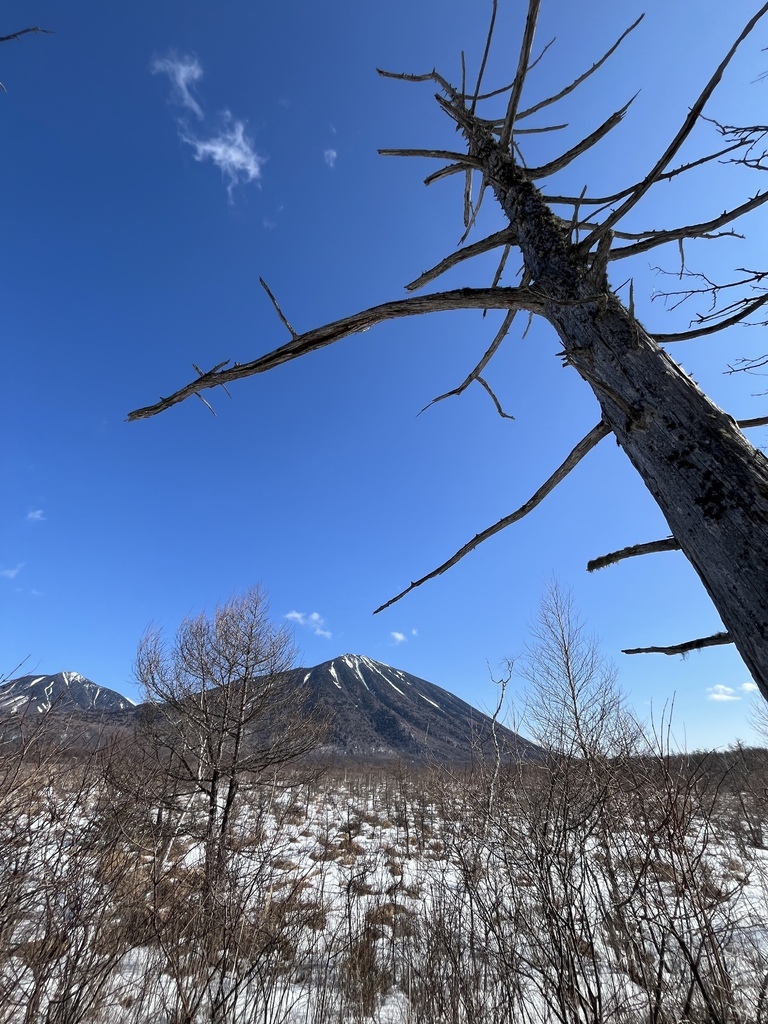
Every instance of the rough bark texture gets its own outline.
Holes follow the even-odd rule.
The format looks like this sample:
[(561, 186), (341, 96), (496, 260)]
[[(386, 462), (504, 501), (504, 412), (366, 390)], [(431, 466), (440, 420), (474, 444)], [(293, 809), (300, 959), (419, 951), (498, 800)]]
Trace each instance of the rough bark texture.
[(482, 160), (487, 178), (516, 235), (532, 285), (544, 302), (543, 314), (559, 333), (567, 360), (591, 387), (614, 434), (661, 509), (676, 540), (698, 574), (763, 695), (768, 698), (768, 460), (746, 440), (733, 419), (716, 406), (650, 336), (610, 290), (599, 256), (582, 251), (571, 239), (570, 225), (556, 217), (525, 173), (493, 139), (478, 133), (469, 139), (470, 154)]

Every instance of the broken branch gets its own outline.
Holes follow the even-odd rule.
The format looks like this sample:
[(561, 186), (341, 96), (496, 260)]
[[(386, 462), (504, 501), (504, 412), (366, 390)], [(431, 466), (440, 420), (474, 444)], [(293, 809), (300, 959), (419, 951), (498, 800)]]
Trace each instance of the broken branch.
[(441, 565), (418, 580), (410, 584), (407, 588), (375, 610), (374, 614), (383, 611), (426, 582), (445, 572), (486, 540), (523, 518), (539, 505), (551, 492), (599, 442), (612, 431), (602, 420), (576, 445), (564, 461), (526, 503), (509, 515), (500, 519), (497, 523), (478, 534)]
[(622, 653), (629, 655), (654, 653), (658, 653), (670, 656), (675, 655), (684, 655), (692, 651), (714, 646), (730, 644), (734, 642), (729, 633), (725, 632), (720, 632), (713, 635), (671, 646), (652, 646), (648, 647), (622, 650)]
[(482, 163), (478, 160), (468, 155), (445, 150), (409, 149), (379, 149), (378, 154), (384, 156), (413, 157), (444, 159), (453, 161), (462, 165), (462, 169), (469, 167), (477, 169), (482, 169)]
[(19, 40), (24, 35), (32, 33), (39, 34), (53, 34), (53, 31), (45, 29), (38, 26), (34, 26), (23, 29), (9, 35), (4, 36), (0, 36), (0, 43), (3, 43), (7, 41)]
[(292, 338), (296, 339), (298, 335), (284, 315), (275, 297), (263, 278), (259, 277), (260, 283), (270, 299), (280, 320), (288, 330), (292, 337)]
[(629, 546), (589, 561), (587, 565), (587, 571), (592, 572), (617, 563), (624, 559), (651, 553), (680, 550), (680, 545), (672, 536), (665, 539)]
[(551, 162), (536, 168), (526, 169), (526, 177), (530, 180), (536, 180), (553, 174), (564, 168), (575, 159), (595, 145), (620, 123), (635, 97), (632, 97), (623, 107), (616, 111), (594, 131), (565, 153)]

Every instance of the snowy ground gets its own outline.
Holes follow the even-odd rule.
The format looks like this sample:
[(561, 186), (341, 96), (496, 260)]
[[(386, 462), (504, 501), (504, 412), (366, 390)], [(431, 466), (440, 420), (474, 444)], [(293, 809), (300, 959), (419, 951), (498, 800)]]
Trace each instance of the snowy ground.
[(240, 788), (235, 819), (223, 830), (220, 810), (167, 778), (128, 778), (95, 761), (86, 765), (50, 763), (7, 770), (0, 806), (0, 1024), (107, 1022), (318, 1024), (322, 1022), (519, 1022), (760, 1021), (768, 963), (768, 861), (760, 839), (766, 808), (763, 779), (750, 786), (706, 765), (563, 765), (532, 767), (496, 776), (481, 766), (456, 776), (444, 770), (335, 770), (313, 781), (295, 776)]

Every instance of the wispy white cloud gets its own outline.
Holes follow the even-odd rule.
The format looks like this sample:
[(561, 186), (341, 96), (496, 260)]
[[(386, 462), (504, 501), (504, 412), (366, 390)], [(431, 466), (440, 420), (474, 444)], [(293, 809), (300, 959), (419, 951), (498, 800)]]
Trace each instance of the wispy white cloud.
[(26, 519), (30, 522), (39, 522), (45, 520), (46, 517), (42, 509), (37, 509), (35, 510), (30, 510), (27, 514)]
[(25, 563), (18, 563), (15, 568), (0, 569), (0, 577), (12, 580), (16, 578), (19, 573), (24, 567)]
[(219, 168), (226, 183), (230, 203), (236, 185), (259, 182), (265, 158), (255, 150), (253, 141), (246, 132), (246, 122), (236, 118), (227, 110), (222, 111), (218, 117), (218, 127), (207, 131), (197, 132), (190, 127), (188, 118), (182, 115), (184, 110), (192, 111), (201, 123), (208, 120), (202, 107), (192, 93), (192, 87), (203, 75), (202, 67), (196, 57), (188, 55), (178, 56), (172, 53), (168, 57), (152, 61), (151, 68), (152, 74), (165, 73), (171, 82), (173, 99), (183, 110), (176, 118), (180, 139), (192, 148), (195, 160), (199, 162), (209, 161)]
[(741, 699), (736, 693), (733, 688), (722, 684), (716, 684), (715, 686), (707, 688), (708, 700), (723, 702), (733, 701), (737, 701)]
[(411, 631), (411, 635), (414, 637), (418, 637), (418, 629), (414, 628)]
[(407, 642), (407, 637), (402, 632), (396, 631), (392, 631), (390, 635), (397, 646), (398, 645)]
[(324, 150), (324, 159), (326, 163), (332, 170), (335, 166), (337, 157), (337, 151), (331, 148)]
[(742, 684), (740, 688), (743, 692), (748, 693), (755, 693), (759, 692), (759, 688), (756, 683), (752, 681), (749, 681)]
[(199, 138), (182, 130), (181, 139), (193, 148), (195, 160), (202, 162), (210, 159), (221, 171), (227, 183), (227, 191), (231, 201), (233, 188), (240, 183), (259, 182), (261, 175), (261, 170), (264, 160), (255, 150), (252, 140), (246, 135), (244, 122), (237, 120), (228, 111), (223, 114), (223, 123), (219, 132), (208, 139)]
[(192, 111), (200, 120), (204, 119), (203, 110), (192, 95), (191, 88), (203, 75), (202, 67), (196, 57), (189, 55), (178, 57), (172, 53), (166, 57), (154, 60), (151, 65), (151, 72), (155, 74), (162, 73), (167, 75), (172, 85), (172, 94), (174, 101), (183, 107)]
[(326, 623), (323, 617), (317, 612), (313, 612), (309, 614), (293, 610), (284, 616), (287, 620), (310, 630), (314, 635), (323, 637), (327, 639), (332, 639), (332, 634), (326, 627)]

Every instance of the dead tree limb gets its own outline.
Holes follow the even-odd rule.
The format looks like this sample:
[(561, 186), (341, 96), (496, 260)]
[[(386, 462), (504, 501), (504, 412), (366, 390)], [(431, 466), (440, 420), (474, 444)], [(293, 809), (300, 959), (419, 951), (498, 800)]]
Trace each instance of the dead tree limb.
[(508, 148), (511, 141), (515, 122), (517, 118), (520, 101), (531, 60), (531, 53), (533, 45), (540, 7), (540, 0), (529, 0), (524, 30), (520, 50), (517, 70), (512, 84), (504, 123), (499, 138), (499, 143), (502, 149)]
[(613, 45), (604, 53), (602, 57), (580, 76), (559, 92), (520, 112), (517, 116), (518, 120), (528, 117), (542, 109), (559, 101), (574, 91), (606, 62), (618, 48), (624, 40), (640, 23), (646, 15), (642, 14), (619, 37)]
[(433, 405), (449, 397), (455, 397), (462, 393), (473, 381), (478, 380), (480, 375), (491, 359), (508, 333), (517, 311), (510, 311), (505, 317), (500, 328), (491, 344), (475, 367), (459, 386), (436, 397), (421, 410), (420, 414)]
[[(737, 311), (724, 319), (704, 327), (695, 328), (689, 331), (669, 334), (657, 333), (653, 335), (658, 344), (666, 344), (686, 341), (713, 334), (742, 322), (768, 302), (768, 293), (767, 293), (752, 301), (745, 299), (731, 305), (728, 309), (736, 307)], [(697, 318), (699, 323), (703, 323), (713, 318), (711, 316)], [(721, 315), (728, 310), (723, 310), (716, 315)]]
[(532, 496), (529, 500), (512, 513), (478, 534), (441, 565), (423, 577), (413, 582), (404, 590), (375, 610), (376, 614), (386, 609), (426, 582), (445, 572), (486, 540), (513, 524), (519, 521), (535, 509), (595, 446), (611, 432), (602, 420), (577, 444), (558, 468)]
[(597, 571), (627, 558), (653, 553), (680, 550), (680, 544), (672, 537), (664, 539), (629, 546), (589, 561), (587, 565), (587, 572)]
[[(24, 35), (31, 34), (53, 34), (53, 31), (37, 26), (25, 28), (5, 36), (0, 36), (0, 43), (20, 40)], [(7, 92), (5, 86), (0, 81), (0, 91)]]
[(698, 119), (715, 89), (720, 82), (725, 71), (742, 43), (768, 11), (768, 3), (765, 3), (750, 20), (740, 34), (692, 106), (686, 118), (672, 141), (644, 180), (639, 184), (628, 198), (602, 222), (601, 226), (589, 235), (581, 245), (587, 252), (597, 240), (598, 236), (618, 223), (643, 197), (656, 182), (677, 154), (691, 133)]
[(537, 180), (551, 175), (563, 169), (598, 143), (623, 120), (625, 114), (636, 97), (632, 97), (624, 106), (612, 114), (594, 131), (583, 139), (579, 143), (557, 158), (542, 166), (526, 169), (526, 176), (531, 180)]
[(248, 363), (236, 363), (230, 367), (225, 367), (228, 360), (200, 376), (166, 398), (162, 398), (155, 404), (132, 411), (128, 416), (128, 421), (149, 418), (206, 389), (264, 372), (307, 353), (324, 347), (352, 334), (362, 333), (377, 324), (389, 320), (441, 311), (496, 308), (503, 309), (516, 308), (536, 311), (542, 307), (542, 298), (531, 288), (460, 289), (385, 303), (362, 311), (345, 318), (298, 335), (284, 345)]
[(696, 237), (708, 237), (709, 233), (740, 218), (768, 201), (768, 191), (755, 197), (736, 208), (706, 222), (665, 231), (657, 231), (647, 232), (647, 237), (634, 244), (613, 249), (610, 256), (611, 261), (633, 256), (669, 242)]
[(622, 653), (629, 655), (641, 654), (658, 653), (670, 656), (677, 655), (685, 655), (693, 651), (715, 646), (732, 644), (734, 642), (729, 633), (725, 632), (720, 632), (713, 635), (671, 646), (654, 646), (622, 650)]
[[(610, 196), (594, 197), (585, 194), (580, 197), (549, 195), (545, 197), (547, 202), (554, 205), (589, 205), (601, 207), (606, 207), (634, 193), (642, 182), (638, 182)], [(671, 180), (679, 175), (718, 159), (737, 149), (745, 147), (748, 143), (739, 141), (731, 144), (725, 148), (679, 166), (673, 170), (660, 174), (657, 179), (658, 182)], [(621, 233), (616, 232), (617, 237), (622, 237)]]
[(456, 251), (429, 270), (424, 272), (416, 279), (405, 286), (407, 291), (415, 291), (433, 281), (444, 273), (463, 262), (476, 256), (492, 250), (515, 242), (515, 235), (509, 228), (505, 228), (481, 240)]
[(9, 41), (20, 40), (21, 37), (27, 34), (53, 34), (53, 32), (38, 26), (28, 27), (5, 36), (0, 36), (0, 44)]

